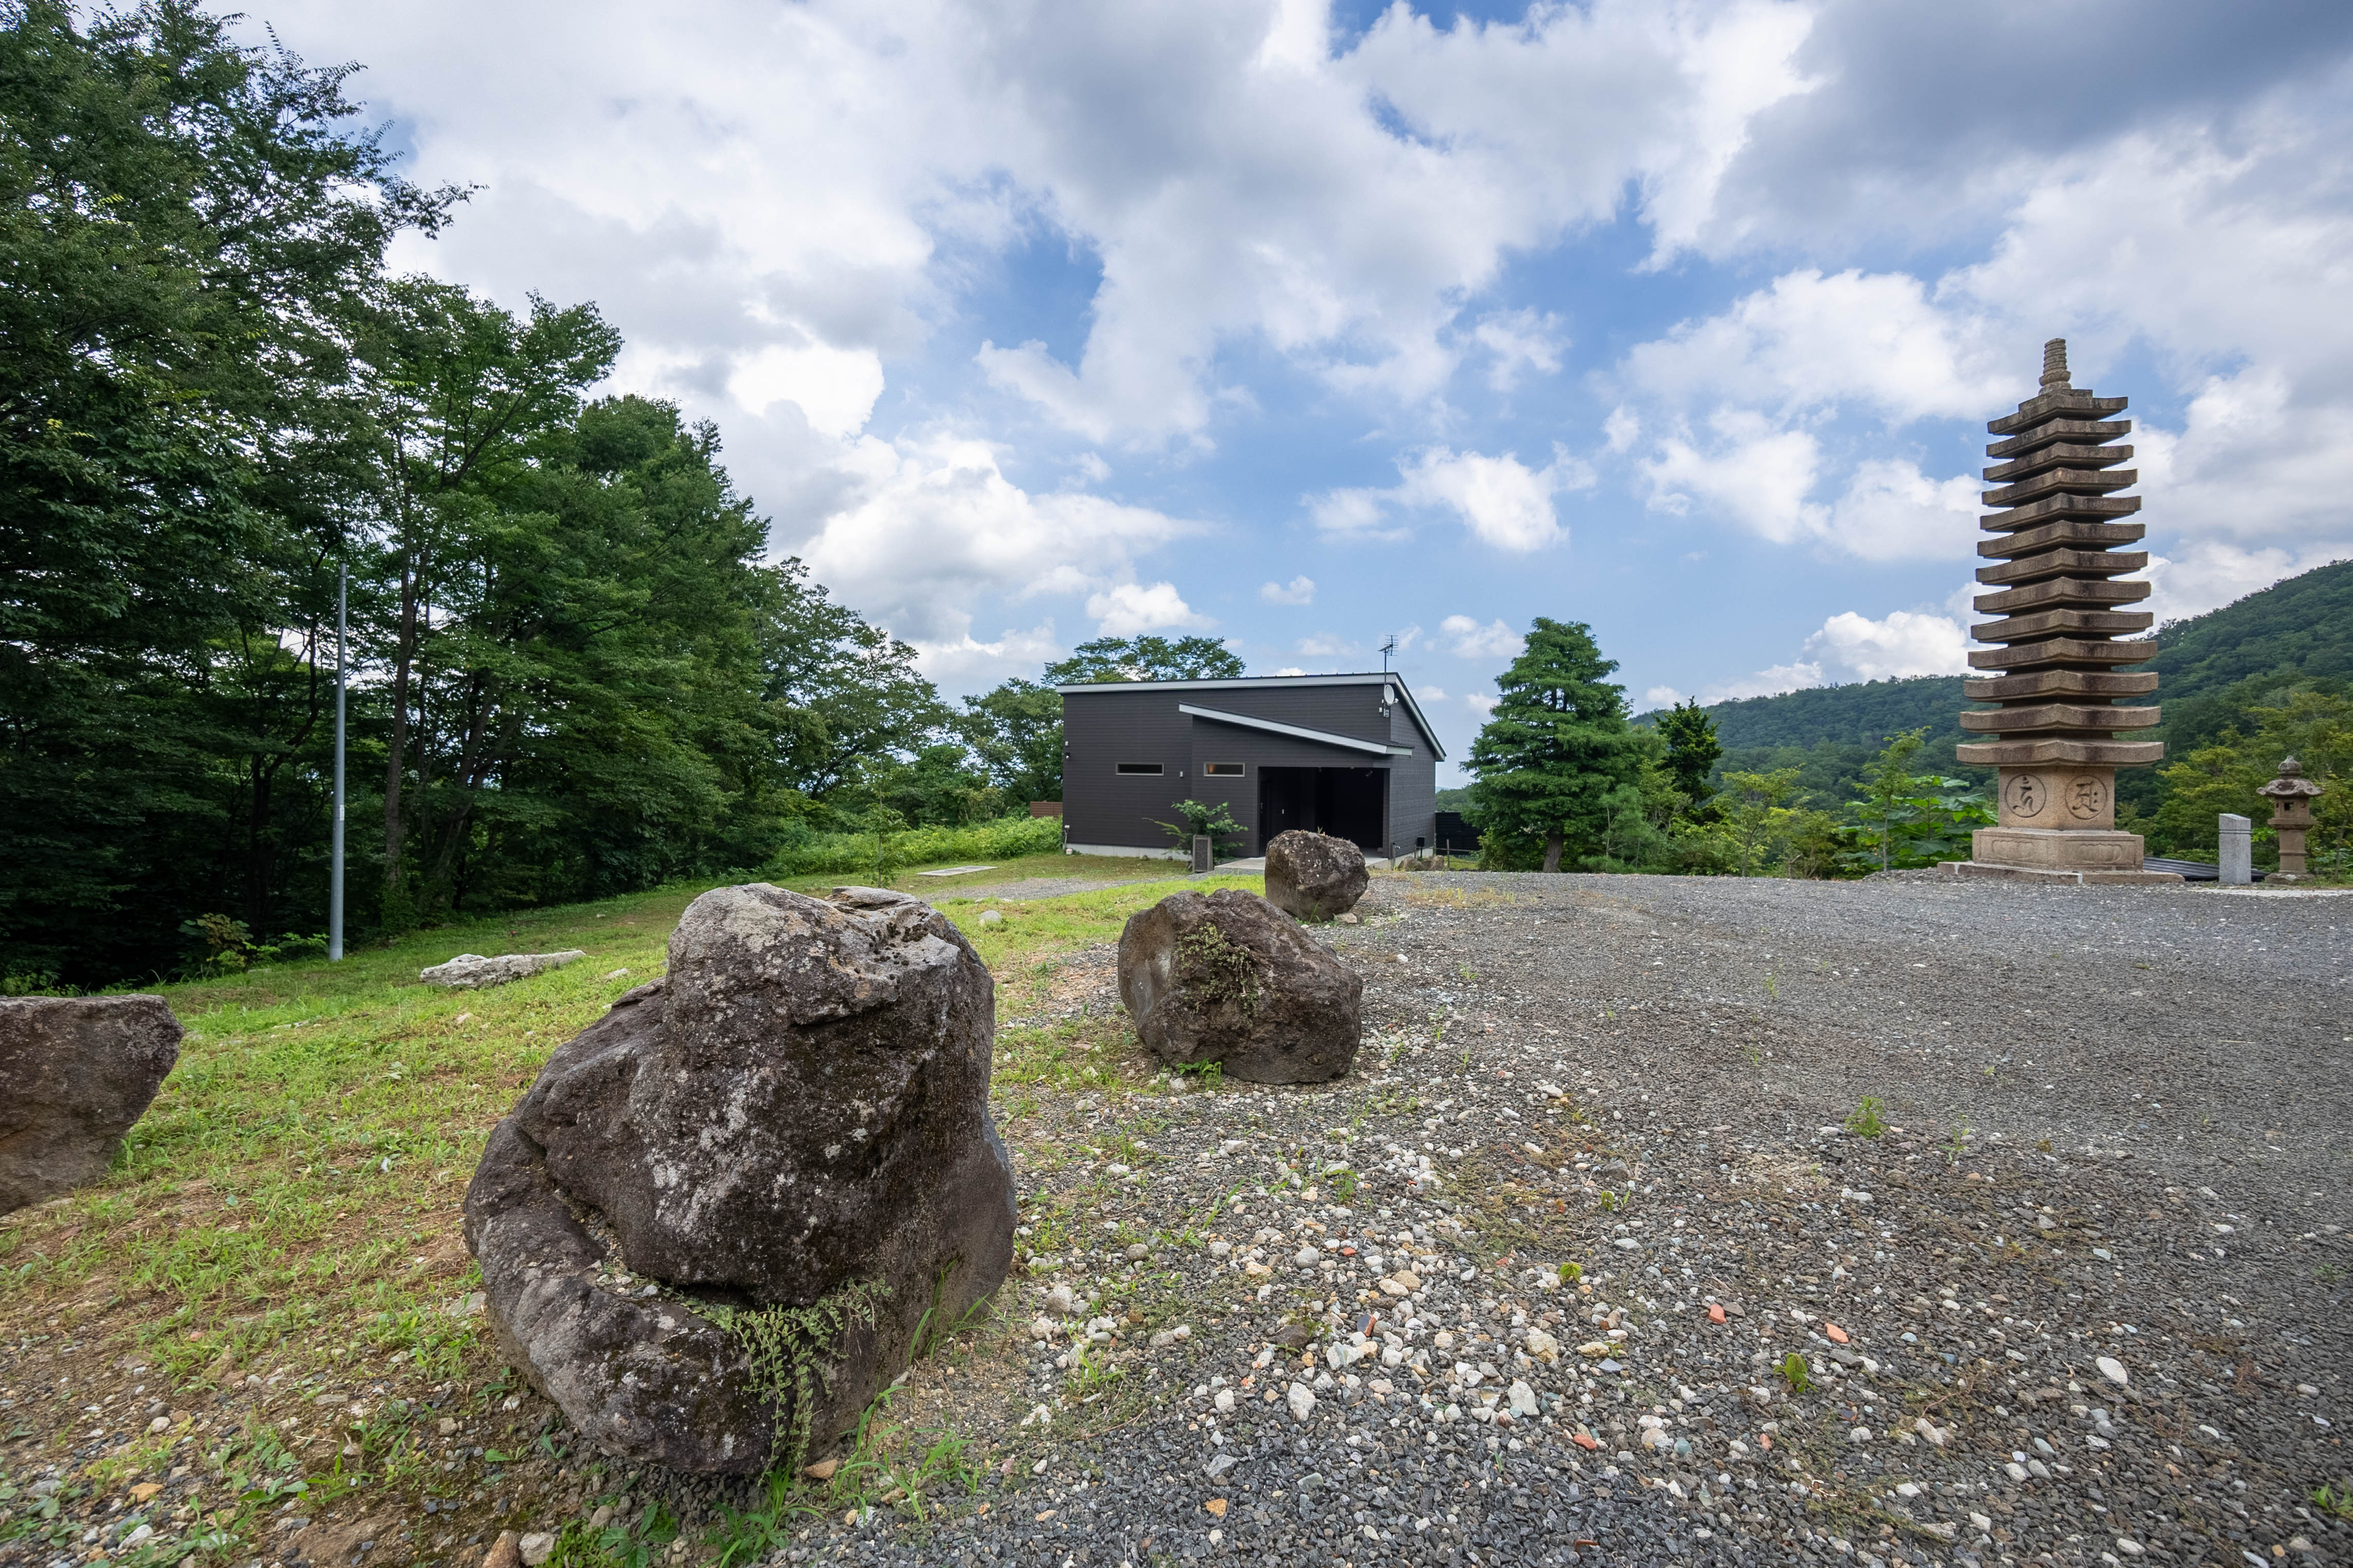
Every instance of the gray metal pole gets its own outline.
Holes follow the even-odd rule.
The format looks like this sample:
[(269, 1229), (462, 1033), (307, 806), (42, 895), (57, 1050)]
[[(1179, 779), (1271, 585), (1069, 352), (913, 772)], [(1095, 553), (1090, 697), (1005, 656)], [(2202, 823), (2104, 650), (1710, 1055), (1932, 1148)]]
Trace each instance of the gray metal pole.
[(336, 680), (331, 877), (328, 947), (329, 962), (340, 962), (343, 955), (343, 916), (345, 855), (345, 664), (347, 568), (339, 569), (337, 676)]

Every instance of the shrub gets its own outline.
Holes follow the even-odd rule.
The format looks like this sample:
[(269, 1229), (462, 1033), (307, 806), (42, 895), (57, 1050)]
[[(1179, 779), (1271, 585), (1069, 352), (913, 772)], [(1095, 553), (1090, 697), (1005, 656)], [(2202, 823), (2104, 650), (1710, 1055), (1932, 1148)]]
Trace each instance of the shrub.
[(1060, 849), (1061, 825), (1059, 817), (1008, 816), (966, 827), (922, 827), (887, 833), (814, 834), (782, 848), (766, 868), (769, 874), (787, 877), (832, 874), (855, 875), (876, 874), (902, 866), (956, 859), (1010, 859)]

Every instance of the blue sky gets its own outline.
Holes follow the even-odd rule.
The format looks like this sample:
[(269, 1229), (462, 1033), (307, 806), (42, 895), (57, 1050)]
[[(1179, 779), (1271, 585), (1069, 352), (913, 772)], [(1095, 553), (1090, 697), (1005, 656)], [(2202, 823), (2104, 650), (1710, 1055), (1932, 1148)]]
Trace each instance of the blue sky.
[(1458, 758), (1531, 616), (1589, 621), (1638, 706), (1961, 667), (1983, 423), (2032, 392), (2044, 337), (2068, 337), (2078, 384), (2132, 397), (2158, 610), (2190, 615), (2353, 551), (2353, 6), (2144, 4), (1619, 3), (1425, 9), (1229, 0), (1120, 5), (712, 3), (679, 12), (605, 5), (317, 4), (254, 13), (309, 59), (363, 62), (356, 87), (420, 178), (480, 187), (456, 227), (397, 258), (511, 301), (596, 300), (630, 341), (615, 384), (671, 398), (722, 426), (731, 468), (821, 582), (913, 644), (947, 692), (977, 691), (1099, 633), (1204, 631), (1228, 639), (1255, 673), (1366, 668), (1385, 634)]

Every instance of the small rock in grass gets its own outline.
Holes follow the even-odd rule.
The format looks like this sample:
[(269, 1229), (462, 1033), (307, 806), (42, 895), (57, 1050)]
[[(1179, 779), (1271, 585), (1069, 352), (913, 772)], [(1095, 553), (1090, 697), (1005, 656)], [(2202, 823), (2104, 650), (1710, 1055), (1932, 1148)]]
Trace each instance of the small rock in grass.
[(548, 1561), (554, 1549), (556, 1539), (554, 1533), (541, 1531), (523, 1533), (518, 1541), (518, 1551), (521, 1561), (527, 1568), (538, 1568)]
[(982, 926), (991, 926), (1002, 923), (1004, 917), (1000, 910), (994, 909), (985, 910), (978, 917), (976, 923)]
[(608, 980), (623, 977), (630, 973), (627, 967), (617, 967), (605, 974), (602, 978)]
[(511, 954), (491, 957), (463, 952), (447, 963), (420, 970), (418, 979), (429, 985), (455, 989), (477, 989), (501, 985), (573, 963), (587, 955), (579, 949), (546, 953)]
[(828, 1458), (805, 1467), (802, 1473), (810, 1479), (821, 1482), (830, 1480), (838, 1469), (839, 1462), (837, 1458)]
[(480, 1568), (520, 1568), (522, 1562), (520, 1552), (520, 1536), (515, 1531), (501, 1531), (495, 1541), (486, 1552)]

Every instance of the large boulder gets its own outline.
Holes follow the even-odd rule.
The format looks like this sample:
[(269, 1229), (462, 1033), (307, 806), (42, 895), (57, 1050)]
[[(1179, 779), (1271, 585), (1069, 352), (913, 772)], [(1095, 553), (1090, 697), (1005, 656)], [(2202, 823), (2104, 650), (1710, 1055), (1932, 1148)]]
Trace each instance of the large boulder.
[(1253, 1082), (1296, 1083), (1335, 1079), (1348, 1070), (1360, 1043), (1363, 979), (1263, 898), (1226, 889), (1208, 895), (1181, 891), (1129, 918), (1118, 946), (1118, 976), (1123, 999), (1146, 1047), (1172, 1065), (1218, 1064), (1223, 1076)]
[(61, 1194), (104, 1174), (128, 1131), (146, 1110), (176, 1060), (183, 1030), (160, 996), (138, 994), (99, 997), (0, 999), (0, 1214)]
[(1281, 910), (1303, 921), (1327, 921), (1352, 909), (1369, 887), (1369, 876), (1362, 849), (1347, 839), (1301, 830), (1290, 830), (1277, 836), (1267, 845), (1264, 873), (1266, 899)]
[(993, 979), (955, 926), (921, 900), (890, 891), (843, 888), (825, 900), (757, 884), (715, 889), (693, 900), (670, 939), (668, 975), (623, 994), (602, 1019), (555, 1051), (519, 1106), (493, 1132), (466, 1198), (466, 1239), (480, 1263), (487, 1308), (508, 1357), (600, 1447), (623, 1460), (748, 1475), (795, 1464), (840, 1435), (910, 1362), (920, 1330), (955, 1322), (1003, 1280), (1016, 1220), (1010, 1162), (987, 1110), (993, 1037)]

